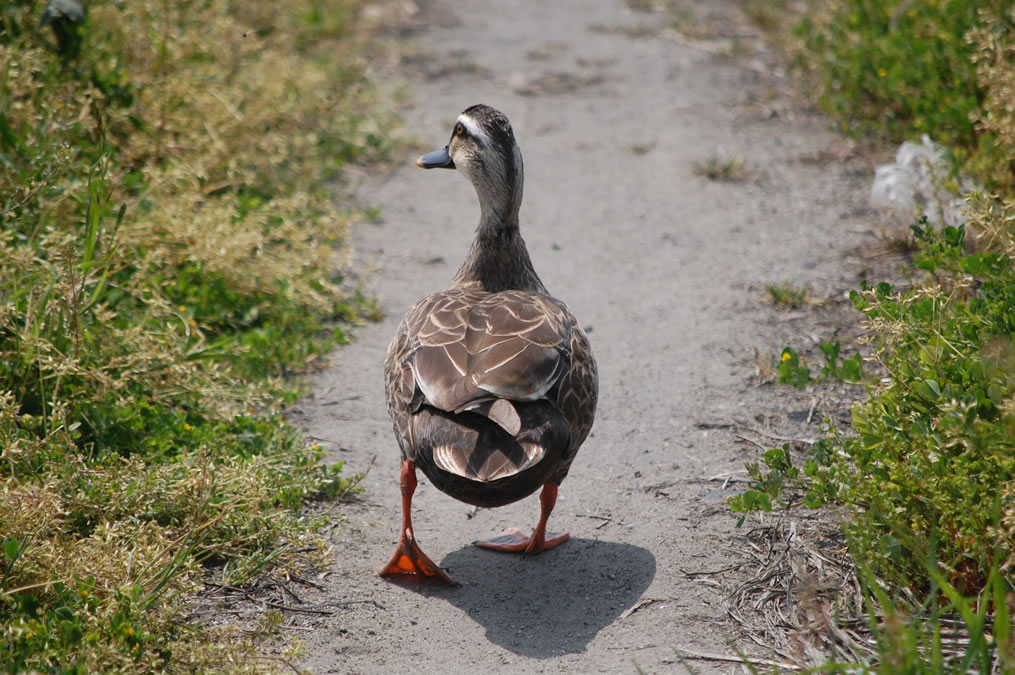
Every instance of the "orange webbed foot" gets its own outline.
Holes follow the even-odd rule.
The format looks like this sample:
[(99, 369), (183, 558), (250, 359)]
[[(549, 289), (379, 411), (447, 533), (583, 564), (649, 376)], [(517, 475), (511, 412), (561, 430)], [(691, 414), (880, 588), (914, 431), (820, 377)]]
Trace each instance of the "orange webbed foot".
[(378, 574), (383, 577), (401, 575), (419, 578), (434, 577), (447, 584), (453, 586), (459, 585), (435, 563), (424, 554), (416, 542), (411, 529), (405, 529), (402, 534), (395, 551), (388, 563), (379, 570)]
[(546, 533), (542, 536), (538, 536), (538, 531), (532, 535), (527, 535), (517, 528), (511, 528), (503, 534), (477, 543), (476, 545), (483, 548), (505, 552), (518, 552), (526, 554), (541, 552), (557, 546), (569, 539), (569, 533)]

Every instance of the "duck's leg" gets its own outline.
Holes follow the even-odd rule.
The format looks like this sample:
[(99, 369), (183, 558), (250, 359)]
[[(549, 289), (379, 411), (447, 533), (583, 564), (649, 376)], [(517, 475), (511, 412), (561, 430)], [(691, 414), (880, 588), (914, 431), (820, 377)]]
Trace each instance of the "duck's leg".
[(400, 536), (396, 549), (388, 563), (377, 572), (381, 576), (405, 575), (435, 577), (450, 585), (459, 585), (422, 552), (414, 537), (411, 520), (411, 500), (417, 485), (415, 464), (406, 458), (402, 464), (400, 475), (400, 487), (402, 498), (402, 524)]
[(538, 553), (556, 546), (569, 539), (569, 533), (547, 533), (546, 528), (548, 519), (557, 499), (558, 485), (548, 483), (543, 486), (540, 496), (541, 516), (534, 532), (530, 535), (525, 535), (517, 528), (512, 528), (500, 536), (479, 542), (478, 546), (489, 549), (507, 552)]

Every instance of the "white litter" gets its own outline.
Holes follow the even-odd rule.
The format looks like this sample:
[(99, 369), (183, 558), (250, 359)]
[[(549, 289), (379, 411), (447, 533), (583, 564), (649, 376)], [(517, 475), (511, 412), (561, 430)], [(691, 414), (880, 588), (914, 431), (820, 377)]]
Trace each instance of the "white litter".
[(965, 195), (977, 187), (973, 180), (961, 175), (958, 181), (959, 190), (957, 194), (946, 186), (950, 167), (940, 147), (924, 133), (921, 143), (906, 141), (901, 144), (896, 154), (895, 163), (877, 166), (870, 193), (870, 204), (902, 223), (909, 224), (914, 222), (922, 215), (926, 215), (928, 222), (936, 226), (946, 225), (957, 226), (965, 223)]

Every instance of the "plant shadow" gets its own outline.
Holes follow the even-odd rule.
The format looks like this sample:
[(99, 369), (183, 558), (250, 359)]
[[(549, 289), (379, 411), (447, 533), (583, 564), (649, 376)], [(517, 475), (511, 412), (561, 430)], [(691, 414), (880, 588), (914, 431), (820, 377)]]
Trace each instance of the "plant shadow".
[(468, 546), (446, 556), (440, 565), (463, 586), (454, 588), (425, 584), (416, 587), (421, 594), (442, 599), (463, 610), (485, 629), (488, 640), (516, 654), (534, 658), (547, 658), (563, 654), (582, 652), (592, 639), (638, 601), (655, 576), (656, 558), (647, 550), (633, 545), (579, 538), (573, 538), (556, 549), (534, 556), (501, 553)]

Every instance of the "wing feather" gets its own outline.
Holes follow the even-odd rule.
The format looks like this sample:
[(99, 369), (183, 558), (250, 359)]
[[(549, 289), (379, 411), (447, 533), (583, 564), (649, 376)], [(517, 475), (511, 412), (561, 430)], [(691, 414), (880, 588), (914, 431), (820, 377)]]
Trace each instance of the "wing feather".
[[(445, 471), (483, 482), (511, 476), (543, 459), (547, 449), (537, 443), (523, 440), (529, 432), (516, 407), (543, 400), (558, 410), (567, 426), (567, 458), (562, 464), (561, 480), (578, 448), (590, 431), (596, 402), (597, 376), (587, 338), (563, 303), (545, 295), (518, 290), (490, 294), (475, 288), (454, 288), (425, 297), (409, 311), (389, 349), (385, 366), (387, 398), (395, 429), (406, 458), (414, 459), (421, 443), (429, 443), (435, 463)], [(424, 441), (437, 431), (437, 416), (422, 413), (423, 403), (447, 414), (484, 416), (517, 441), (495, 447), (483, 441), (477, 426), (459, 424), (451, 439)]]
[(570, 325), (560, 307), (541, 295), (517, 291), (494, 294), (458, 289), (428, 296), (410, 312), (406, 326), (410, 347), (406, 356), (413, 368), (416, 383), (429, 404), (446, 411), (460, 411), (492, 397), (529, 401), (543, 397), (555, 384), (568, 360), (566, 352), (571, 340)]

